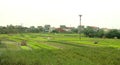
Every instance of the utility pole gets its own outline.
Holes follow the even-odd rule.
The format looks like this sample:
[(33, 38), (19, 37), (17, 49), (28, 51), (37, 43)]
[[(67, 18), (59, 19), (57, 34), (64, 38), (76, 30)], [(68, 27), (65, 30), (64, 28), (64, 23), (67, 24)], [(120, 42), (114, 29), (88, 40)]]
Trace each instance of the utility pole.
[(81, 26), (82, 28), (81, 23), (81, 19), (82, 15), (78, 15), (80, 16), (80, 27), (78, 31), (79, 33), (79, 38), (81, 41), (81, 29), (82, 31)]

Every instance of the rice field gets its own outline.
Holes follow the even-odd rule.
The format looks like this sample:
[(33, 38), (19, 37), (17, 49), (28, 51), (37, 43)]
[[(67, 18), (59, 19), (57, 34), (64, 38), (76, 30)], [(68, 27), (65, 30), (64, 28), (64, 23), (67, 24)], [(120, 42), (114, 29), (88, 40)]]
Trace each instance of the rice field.
[[(120, 39), (111, 39), (103, 38), (105, 39), (97, 38), (88, 38), (83, 36), (82, 39), (79, 39), (78, 34), (53, 34), (47, 33), (49, 34), (37, 33), (26, 33), (22, 34), (0, 34), (0, 65), (120, 65)], [(21, 42), (24, 40), (26, 44), (27, 45), (21, 45)], [(95, 44), (93, 44), (97, 41), (99, 43)]]

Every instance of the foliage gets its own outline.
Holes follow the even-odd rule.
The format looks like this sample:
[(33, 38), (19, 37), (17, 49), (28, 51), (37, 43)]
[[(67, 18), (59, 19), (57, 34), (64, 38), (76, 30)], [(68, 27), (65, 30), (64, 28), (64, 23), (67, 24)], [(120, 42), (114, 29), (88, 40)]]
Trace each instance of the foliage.
[(120, 34), (119, 30), (114, 29), (110, 30), (107, 34), (106, 32), (106, 37), (110, 38), (114, 38), (115, 37), (120, 38)]
[(95, 36), (98, 37), (102, 38), (105, 34), (104, 30), (100, 29), (99, 28), (96, 32)]
[(53, 29), (52, 33), (58, 33), (60, 31), (54, 30)]
[(105, 37), (110, 38), (114, 38), (115, 37), (120, 38), (120, 31), (116, 29), (112, 29), (108, 31), (110, 32), (104, 33), (106, 32), (102, 29), (92, 27), (88, 27), (84, 29), (84, 34), (88, 37), (97, 37), (101, 38), (105, 36)]
[[(68, 27), (69, 28), (65, 30), (63, 29), (62, 28), (67, 28), (66, 26), (62, 25), (60, 29), (59, 27), (58, 29), (57, 29), (53, 27), (52, 29), (50, 25), (45, 25), (43, 28), (42, 26), (34, 27), (35, 26), (26, 27), (19, 25), (14, 26), (12, 25), (7, 25), (6, 27), (4, 26), (0, 26), (0, 34), (14, 34), (21, 33), (19, 34), (26, 33), (49, 33), (47, 32), (52, 33), (70, 33), (68, 34), (73, 33), (78, 33), (78, 32), (85, 35), (85, 36), (93, 38), (93, 37), (97, 37), (101, 38), (106, 36), (108, 38), (114, 38), (115, 37), (120, 38), (120, 31), (115, 29), (111, 30), (108, 30), (110, 31), (106, 33), (104, 30), (97, 27), (86, 26), (88, 27), (85, 28), (84, 26), (81, 26), (81, 29), (79, 25), (78, 28), (73, 28), (75, 27), (71, 28)], [(68, 30), (70, 31), (65, 31)]]
[(88, 27), (84, 29), (84, 34), (89, 37), (95, 37), (95, 35), (97, 31), (98, 30), (94, 30), (92, 27)]

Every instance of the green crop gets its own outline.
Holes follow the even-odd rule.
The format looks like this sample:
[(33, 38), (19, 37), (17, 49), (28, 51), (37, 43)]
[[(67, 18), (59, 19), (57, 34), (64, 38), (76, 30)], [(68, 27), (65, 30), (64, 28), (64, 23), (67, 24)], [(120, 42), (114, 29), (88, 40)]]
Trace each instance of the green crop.
[[(94, 38), (82, 37), (82, 39), (79, 39), (79, 35), (77, 34), (51, 34), (31, 33), (26, 33), (24, 34), (7, 34), (1, 34), (0, 37), (1, 44), (0, 45), (0, 65), (120, 65), (120, 40), (118, 39), (110, 39)], [(21, 46), (22, 41), (25, 41), (26, 45)], [(96, 40), (99, 43), (95, 44)]]

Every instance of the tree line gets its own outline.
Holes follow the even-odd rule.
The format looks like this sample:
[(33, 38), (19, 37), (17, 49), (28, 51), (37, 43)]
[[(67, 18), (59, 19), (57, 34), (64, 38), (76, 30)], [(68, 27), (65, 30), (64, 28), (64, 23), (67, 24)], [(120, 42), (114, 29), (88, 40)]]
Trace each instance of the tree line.
[(108, 29), (106, 32), (104, 29), (96, 27), (88, 26), (87, 27), (81, 26), (82, 27), (78, 26), (79, 27), (75, 28), (76, 27), (70, 28), (70, 30), (64, 32), (60, 32), (61, 28), (62, 29), (64, 30), (68, 28), (65, 26), (60, 26), (59, 30), (55, 28), (51, 28), (51, 26), (50, 25), (46, 25), (43, 27), (44, 26), (40, 26), (34, 27), (35, 26), (25, 27), (21, 25), (15, 25), (17, 26), (12, 25), (8, 25), (6, 26), (0, 26), (0, 34), (9, 34), (24, 33), (49, 33), (47, 32), (52, 33), (79, 33), (83, 34), (87, 37), (95, 37), (104, 38), (102, 37), (111, 38), (119, 38), (120, 40), (120, 30), (116, 29)]
[(0, 34), (7, 34), (14, 33), (12, 34), (17, 33), (38, 33), (43, 31), (43, 27), (42, 26), (38, 26), (36, 29), (34, 26), (26, 27), (19, 25), (14, 26), (12, 25), (9, 25), (5, 26), (0, 26)]
[(101, 28), (97, 28), (91, 27), (87, 26), (89, 27), (84, 28), (83, 33), (88, 37), (92, 37), (105, 38), (119, 38), (120, 40), (120, 30), (116, 29), (108, 29), (106, 32), (105, 30)]

